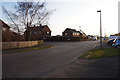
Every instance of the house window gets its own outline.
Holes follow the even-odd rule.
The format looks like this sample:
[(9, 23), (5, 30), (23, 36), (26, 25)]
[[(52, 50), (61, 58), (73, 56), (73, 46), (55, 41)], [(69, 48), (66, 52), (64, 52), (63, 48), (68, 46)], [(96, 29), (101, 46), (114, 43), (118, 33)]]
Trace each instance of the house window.
[(79, 33), (76, 34), (79, 35)]
[(49, 34), (49, 32), (46, 33)]
[(74, 33), (73, 31), (73, 35), (76, 35), (75, 31)]
[(81, 35), (79, 33), (73, 32), (73, 35)]
[(74, 35), (74, 31), (72, 34)]
[(74, 34), (77, 35), (77, 33)]
[(6, 28), (3, 28), (4, 31), (6, 31)]
[(64, 34), (67, 36), (67, 33)]

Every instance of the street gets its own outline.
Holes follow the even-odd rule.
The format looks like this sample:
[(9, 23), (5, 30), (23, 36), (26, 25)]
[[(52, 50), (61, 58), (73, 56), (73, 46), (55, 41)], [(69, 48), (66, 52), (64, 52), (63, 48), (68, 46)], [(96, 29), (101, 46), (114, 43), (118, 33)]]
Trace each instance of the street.
[(99, 45), (99, 41), (85, 41), (83, 42), (45, 42), (45, 44), (55, 44), (55, 47), (51, 48), (44, 49), (42, 50), (38, 50), (23, 52), (11, 54), (7, 53), (10, 55), (3, 55), (2, 58), (2, 64), (3, 78), (41, 78), (46, 75), (57, 70), (70, 63), (80, 56), (80, 55), (88, 50), (93, 48)]

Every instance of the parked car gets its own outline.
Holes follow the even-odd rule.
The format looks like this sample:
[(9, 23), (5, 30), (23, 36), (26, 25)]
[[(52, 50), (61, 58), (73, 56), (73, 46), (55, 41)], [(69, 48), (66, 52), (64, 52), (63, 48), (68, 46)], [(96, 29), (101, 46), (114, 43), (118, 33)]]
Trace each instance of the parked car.
[(110, 40), (109, 39), (108, 44), (112, 46), (114, 39)]
[(119, 47), (120, 47), (120, 38), (116, 39), (113, 41), (113, 42), (112, 46)]
[(112, 46), (114, 40), (120, 37), (120, 36), (109, 36), (108, 39), (107, 43)]

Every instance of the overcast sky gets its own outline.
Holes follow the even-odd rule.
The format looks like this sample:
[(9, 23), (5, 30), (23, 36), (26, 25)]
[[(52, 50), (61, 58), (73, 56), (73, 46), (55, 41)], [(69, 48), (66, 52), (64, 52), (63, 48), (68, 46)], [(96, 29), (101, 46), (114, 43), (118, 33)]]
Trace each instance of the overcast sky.
[[(118, 4), (119, 0), (46, 0), (47, 4), (47, 9), (52, 10), (52, 9), (56, 9), (50, 17), (49, 22), (49, 26), (52, 31), (52, 35), (61, 35), (63, 31), (67, 28), (71, 28), (74, 29), (79, 30), (79, 26), (81, 26), (81, 30), (85, 32), (88, 35), (99, 35), (100, 31), (100, 13), (97, 13), (97, 10), (101, 10), (102, 14), (102, 27), (103, 37), (105, 32), (109, 37), (110, 34), (114, 34), (118, 32)], [(17, 1), (15, 0), (10, 0), (9, 2), (11, 3), (7, 4), (4, 2), (8, 2), (8, 0), (2, 0), (2, 3), (0, 3), (5, 5), (8, 9), (12, 10), (13, 1)], [(2, 18), (4, 19), (3, 16)]]

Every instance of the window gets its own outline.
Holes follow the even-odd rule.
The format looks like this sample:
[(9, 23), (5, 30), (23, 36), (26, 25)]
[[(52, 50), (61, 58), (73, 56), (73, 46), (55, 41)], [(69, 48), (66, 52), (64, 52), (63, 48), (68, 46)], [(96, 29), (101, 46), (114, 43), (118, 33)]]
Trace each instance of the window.
[(79, 35), (79, 33), (76, 34)]
[(73, 32), (73, 35), (81, 35), (79, 33), (75, 32)]
[(4, 31), (6, 31), (6, 28), (3, 28)]
[(67, 33), (64, 34), (67, 35)]
[(73, 31), (73, 35), (76, 35), (75, 31), (74, 33)]
[(49, 32), (46, 33), (49, 34)]
[(74, 31), (73, 34), (74, 35), (75, 35)]
[(77, 35), (77, 33), (74, 34)]

